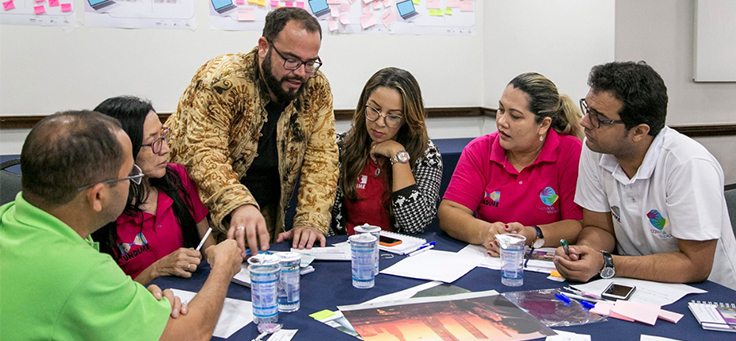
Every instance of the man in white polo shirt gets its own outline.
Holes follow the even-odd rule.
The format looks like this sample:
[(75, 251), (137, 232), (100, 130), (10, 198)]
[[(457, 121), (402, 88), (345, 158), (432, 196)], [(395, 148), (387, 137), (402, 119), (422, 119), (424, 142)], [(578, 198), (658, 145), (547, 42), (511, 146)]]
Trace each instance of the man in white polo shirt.
[(724, 175), (719, 163), (702, 145), (664, 125), (668, 99), (664, 82), (654, 70), (643, 62), (613, 62), (593, 67), (588, 80), (590, 91), (580, 102), (585, 117), (582, 122), (586, 137), (580, 161), (575, 202), (584, 208), (583, 227), (576, 244), (570, 247), (569, 255), (561, 248), (557, 249), (554, 261), (558, 271), (568, 280), (587, 281), (599, 274), (603, 279), (618, 276), (664, 282), (680, 283), (699, 282), (707, 279), (736, 290), (736, 245), (724, 197)]

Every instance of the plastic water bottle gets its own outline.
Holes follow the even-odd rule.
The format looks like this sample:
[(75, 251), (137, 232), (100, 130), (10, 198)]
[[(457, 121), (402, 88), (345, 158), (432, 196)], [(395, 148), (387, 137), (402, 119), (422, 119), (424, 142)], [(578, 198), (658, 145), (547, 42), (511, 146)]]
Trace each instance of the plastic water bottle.
[(280, 261), (280, 269), (278, 291), (278, 310), (281, 312), (293, 312), (299, 310), (300, 304), (300, 271), (301, 255), (297, 253), (288, 252), (286, 253), (279, 253)]
[(375, 284), (374, 263), (374, 254), (376, 247), (376, 239), (373, 235), (366, 233), (353, 235), (348, 238), (351, 246), (352, 276), (352, 283), (355, 288), (364, 289), (372, 288)]

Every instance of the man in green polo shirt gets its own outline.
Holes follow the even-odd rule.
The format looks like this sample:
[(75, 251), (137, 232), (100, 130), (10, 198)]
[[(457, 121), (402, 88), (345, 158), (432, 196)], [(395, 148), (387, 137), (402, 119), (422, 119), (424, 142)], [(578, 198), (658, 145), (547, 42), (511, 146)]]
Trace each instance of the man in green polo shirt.
[(126, 276), (109, 256), (98, 252), (90, 234), (119, 215), (126, 204), (130, 180), (139, 182), (143, 174), (133, 161), (130, 140), (115, 119), (93, 112), (59, 112), (40, 121), (27, 136), (21, 153), (22, 189), (15, 201), (0, 207), (0, 340), (52, 340), (178, 339), (183, 340), (210, 339), (219, 315), (230, 280), (240, 269), (240, 251), (232, 239), (206, 250), (212, 270), (204, 286), (188, 306), (182, 306), (169, 289), (162, 292), (155, 285), (147, 289)]

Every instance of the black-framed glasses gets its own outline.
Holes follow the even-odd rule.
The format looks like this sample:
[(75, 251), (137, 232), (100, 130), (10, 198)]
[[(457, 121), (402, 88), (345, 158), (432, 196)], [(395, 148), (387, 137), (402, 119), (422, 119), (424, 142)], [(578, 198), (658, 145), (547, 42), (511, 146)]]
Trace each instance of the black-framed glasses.
[(149, 147), (151, 148), (153, 153), (158, 154), (160, 153), (163, 146), (164, 140), (167, 144), (169, 140), (170, 127), (162, 127), (160, 134), (161, 135), (149, 144), (144, 144), (140, 147)]
[(381, 114), (380, 110), (376, 108), (369, 105), (366, 105), (365, 115), (368, 120), (372, 122), (376, 122), (379, 118), (383, 117), (385, 123), (387, 127), (391, 128), (395, 128), (400, 126), (402, 121), (403, 116), (399, 115), (391, 114)]
[(303, 65), (305, 66), (305, 73), (315, 73), (323, 64), (320, 58), (318, 56), (316, 59), (304, 62), (298, 59), (287, 57), (282, 54), (275, 46), (272, 41), (268, 40), (269, 44), (274, 50), (284, 61), (283, 65), (285, 69), (290, 70), (296, 70)]
[(134, 164), (129, 176), (119, 179), (113, 179), (100, 181), (89, 184), (78, 188), (77, 191), (80, 192), (87, 188), (91, 187), (97, 184), (104, 183), (112, 183), (129, 180), (133, 182), (137, 185), (140, 185), (144, 174), (138, 166)]
[(622, 124), (625, 123), (621, 120), (603, 120), (599, 119), (597, 112), (591, 112), (586, 102), (585, 98), (581, 98), (579, 103), (583, 114), (589, 116), (591, 121), (597, 130), (599, 128), (603, 125), (612, 124)]

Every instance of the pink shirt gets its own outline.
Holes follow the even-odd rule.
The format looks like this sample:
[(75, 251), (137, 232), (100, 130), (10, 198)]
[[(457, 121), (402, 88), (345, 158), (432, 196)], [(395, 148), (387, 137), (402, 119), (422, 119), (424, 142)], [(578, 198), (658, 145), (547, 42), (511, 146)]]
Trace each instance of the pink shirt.
[(474, 139), (464, 149), (443, 198), (460, 204), (474, 211), (477, 218), (490, 222), (518, 222), (526, 226), (546, 224), (568, 219), (582, 220), (582, 209), (573, 201), (575, 193), (582, 142), (574, 136), (561, 135), (550, 129), (540, 154), (534, 162), (519, 173), (506, 158), (505, 151), (500, 145), (497, 132)]
[[(124, 272), (134, 278), (153, 263), (183, 246), (183, 235), (173, 210), (173, 200), (162, 191), (158, 191), (156, 216), (145, 212), (140, 215), (130, 216), (122, 213), (117, 219), (117, 237), (116, 244), (121, 255), (117, 262)], [(191, 201), (193, 208), (191, 212), (195, 222), (200, 222), (207, 217), (208, 211), (201, 201), (195, 184), (188, 176), (183, 166), (177, 164), (169, 163), (169, 167), (174, 169), (182, 180), (183, 186)]]

